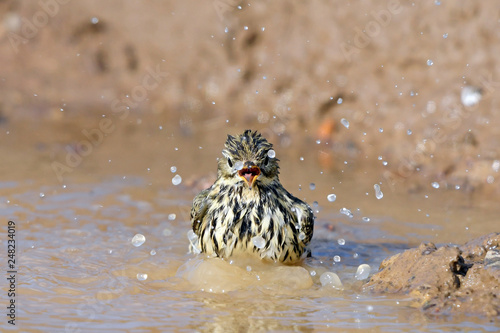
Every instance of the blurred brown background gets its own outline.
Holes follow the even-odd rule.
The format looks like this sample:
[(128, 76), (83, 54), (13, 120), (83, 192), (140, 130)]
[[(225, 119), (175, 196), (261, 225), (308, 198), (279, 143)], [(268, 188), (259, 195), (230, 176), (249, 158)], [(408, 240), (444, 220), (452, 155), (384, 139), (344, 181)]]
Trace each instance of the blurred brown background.
[[(148, 165), (140, 162), (159, 154), (173, 154), (174, 147), (182, 150), (187, 160), (200, 155), (213, 157), (219, 151), (226, 134), (249, 128), (259, 129), (282, 149), (298, 156), (310, 154), (325, 170), (341, 170), (345, 163), (376, 173), (380, 180), (392, 186), (403, 184), (411, 190), (428, 187), (435, 181), (442, 187), (482, 191), (489, 194), (499, 192), (499, 104), (500, 4), (496, 1), (421, 1), (372, 1), (244, 2), (231, 0), (187, 1), (133, 1), (19, 0), (1, 2), (0, 96), (0, 151), (3, 161), (0, 171), (5, 179), (31, 174), (56, 181), (54, 162), (62, 163), (64, 176), (73, 175), (76, 167), (86, 167), (86, 174), (92, 174), (118, 160), (108, 170), (144, 170)], [(77, 153), (82, 159), (67, 163), (69, 153)]]

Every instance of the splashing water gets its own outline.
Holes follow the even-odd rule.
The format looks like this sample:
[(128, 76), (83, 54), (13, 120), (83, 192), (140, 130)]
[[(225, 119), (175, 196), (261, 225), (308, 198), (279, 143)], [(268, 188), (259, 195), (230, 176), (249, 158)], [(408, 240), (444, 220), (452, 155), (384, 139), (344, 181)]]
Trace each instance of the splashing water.
[(147, 279), (148, 278), (148, 274), (143, 273), (145, 274), (143, 274), (139, 273), (137, 274), (137, 278), (139, 281), (143, 281)]
[(336, 199), (336, 195), (334, 194), (329, 194), (327, 197), (328, 201), (330, 202), (334, 202)]
[(241, 161), (237, 161), (236, 163), (235, 161), (234, 168), (233, 166), (234, 170), (238, 171), (243, 169), (244, 165), (245, 164)]
[(331, 286), (332, 287), (336, 289), (342, 289), (342, 284), (340, 279), (336, 273), (330, 272), (326, 272), (320, 275), (320, 281), (323, 287)]
[(180, 184), (181, 184), (182, 180), (182, 177), (179, 175), (175, 175), (172, 179), (172, 184), (176, 186)]
[(201, 250), (198, 245), (198, 237), (194, 232), (193, 230), (189, 230), (187, 233), (187, 236), (190, 243), (192, 249), (194, 253), (199, 254), (197, 253), (201, 253)]
[(354, 217), (353, 216), (352, 212), (348, 209), (344, 207), (340, 209), (340, 213), (345, 215), (349, 217), (350, 218)]
[(375, 184), (374, 186), (375, 194), (376, 198), (380, 200), (381, 199), (383, 198), (383, 192), (382, 192), (379, 184)]
[(361, 264), (357, 269), (356, 273), (355, 274), (355, 279), (358, 280), (363, 280), (367, 279), (370, 273), (371, 269), (371, 268), (369, 265), (365, 264)]
[(343, 117), (340, 121), (342, 125), (346, 128), (349, 128), (350, 125), (348, 120), (344, 118)]
[(462, 88), (461, 95), (461, 100), (463, 105), (467, 107), (470, 107), (475, 105), (481, 101), (482, 97), (482, 92), (480, 88), (472, 86), (466, 86)]
[(144, 235), (140, 234), (136, 234), (132, 239), (131, 243), (132, 243), (133, 246), (138, 247), (145, 243), (146, 239)]
[(259, 236), (256, 236), (252, 238), (252, 242), (254, 245), (256, 247), (260, 249), (264, 248), (266, 243), (265, 239), (263, 237)]

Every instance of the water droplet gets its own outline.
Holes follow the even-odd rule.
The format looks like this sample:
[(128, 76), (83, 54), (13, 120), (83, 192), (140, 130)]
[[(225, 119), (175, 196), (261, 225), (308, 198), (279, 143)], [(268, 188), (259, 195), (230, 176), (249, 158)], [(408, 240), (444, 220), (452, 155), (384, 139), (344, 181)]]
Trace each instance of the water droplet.
[(320, 144), (322, 142), (320, 140), (316, 140), (316, 144)]
[(193, 230), (189, 230), (187, 233), (188, 240), (192, 243), (196, 242), (198, 240), (198, 236), (195, 234)]
[(143, 281), (147, 279), (148, 278), (148, 274), (139, 274), (141, 273), (137, 274), (137, 278), (139, 281)]
[(267, 154), (269, 156), (267, 157), (274, 158), (275, 158), (276, 154), (274, 150), (270, 149), (272, 150), (269, 150)]
[(312, 276), (315, 276), (317, 274), (316, 271), (315, 272), (314, 270), (310, 272), (311, 277)]
[(300, 241), (301, 240), (303, 240), (307, 237), (306, 236), (304, 232), (300, 232), (298, 237)]
[(438, 182), (432, 182), (431, 185), (432, 187), (438, 189), (440, 186)]
[(370, 218), (368, 217), (362, 217), (363, 222), (370, 222)]
[(486, 180), (488, 184), (492, 184), (493, 183), (495, 178), (493, 176), (489, 175)]
[(443, 36), (444, 40), (445, 39), (448, 37), (448, 33), (444, 33)]
[(310, 183), (309, 187), (311, 191), (312, 190), (315, 190), (316, 188), (316, 187), (315, 183)]
[(176, 214), (172, 214), (174, 213), (168, 215), (168, 219), (172, 221), (176, 219)]
[(349, 124), (350, 125), (348, 120), (344, 118), (343, 117), (340, 121), (343, 126), (347, 128), (349, 128)]
[(163, 228), (162, 235), (165, 236), (169, 236), (173, 233), (172, 232), (170, 229), (166, 228), (164, 230)]
[(384, 129), (383, 128), (379, 128), (379, 132), (382, 133), (383, 133)]
[(412, 132), (409, 128), (407, 131), (407, 135), (412, 135)]
[(476, 105), (482, 98), (482, 92), (480, 88), (472, 86), (466, 86), (462, 88), (461, 93), (461, 100), (464, 106), (469, 107)]
[(432, 60), (430, 59), (427, 60), (427, 65), (430, 66), (432, 66), (434, 64)]
[(156, 255), (156, 252), (153, 248), (150, 252), (151, 257), (152, 256)]
[(323, 287), (328, 286), (330, 286), (337, 289), (341, 289), (342, 288), (342, 284), (340, 279), (337, 274), (336, 274), (332, 272), (324, 272), (320, 277), (320, 281)]
[(97, 24), (99, 21), (100, 20), (96, 17), (92, 17), (91, 19), (91, 23), (93, 24)]
[(343, 100), (342, 98), (338, 98), (337, 103), (338, 104), (342, 104)]
[(172, 179), (172, 184), (176, 186), (180, 184), (181, 184), (182, 180), (182, 177), (179, 175), (175, 175)]
[(342, 246), (345, 245), (345, 239), (338, 239), (338, 244)]
[(353, 216), (352, 212), (348, 209), (344, 207), (340, 209), (340, 213), (345, 215), (349, 217), (350, 218), (354, 217)]
[(358, 280), (363, 280), (367, 279), (370, 273), (371, 269), (371, 268), (369, 265), (365, 264), (361, 264), (357, 269), (356, 273), (355, 274), (355, 279)]
[(335, 262), (337, 263), (341, 261), (341, 257), (337, 255), (333, 257), (334, 261)]
[(300, 161), (304, 161), (304, 157), (300, 157), (299, 159)]
[(225, 27), (224, 32), (227, 33), (228, 33), (228, 27)]
[(141, 234), (137, 234), (132, 238), (132, 242), (131, 240), (133, 246), (138, 247), (142, 245), (146, 240), (145, 236)]
[(238, 161), (234, 163), (234, 170), (238, 171), (243, 169), (244, 165), (245, 164), (241, 161)]
[(252, 267), (251, 266), (247, 266), (246, 269), (248, 272), (252, 271)]
[(260, 249), (264, 248), (266, 243), (265, 239), (263, 237), (259, 236), (256, 236), (251, 239), (254, 246)]
[(380, 185), (379, 184), (375, 184), (374, 186), (375, 194), (376, 198), (380, 200), (381, 199), (383, 198), (383, 193), (380, 188)]
[(39, 195), (40, 198), (44, 198), (45, 196), (45, 195), (42, 191)]
[(493, 171), (498, 172), (500, 169), (500, 161), (498, 160), (494, 160), (492, 164), (492, 167)]
[(327, 197), (328, 201), (330, 202), (334, 202), (336, 199), (336, 195), (334, 194), (329, 194)]
[(171, 166), (170, 171), (173, 173), (175, 173), (177, 170), (176, 166)]

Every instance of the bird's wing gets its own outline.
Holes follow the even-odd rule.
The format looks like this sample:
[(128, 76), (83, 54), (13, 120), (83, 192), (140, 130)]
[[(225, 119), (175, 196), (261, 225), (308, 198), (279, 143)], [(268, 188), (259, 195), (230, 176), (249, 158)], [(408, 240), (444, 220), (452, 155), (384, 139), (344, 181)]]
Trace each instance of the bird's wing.
[(211, 188), (207, 188), (199, 193), (193, 200), (193, 204), (191, 210), (191, 216), (192, 228), (195, 234), (199, 236), (201, 222), (207, 210), (208, 206), (207, 201), (208, 203), (208, 194)]
[(300, 224), (301, 229), (307, 237), (302, 241), (306, 244), (308, 244), (311, 240), (313, 236), (314, 222), (314, 215), (312, 209), (310, 208), (308, 204), (304, 203), (303, 207), (303, 217), (301, 221), (299, 222)]

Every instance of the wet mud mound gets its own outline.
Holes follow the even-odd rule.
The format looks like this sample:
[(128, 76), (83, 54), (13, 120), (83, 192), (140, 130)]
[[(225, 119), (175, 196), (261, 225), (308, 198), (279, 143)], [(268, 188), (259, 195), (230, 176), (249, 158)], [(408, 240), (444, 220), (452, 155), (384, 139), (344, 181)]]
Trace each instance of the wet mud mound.
[(438, 248), (432, 243), (423, 243), (418, 247), (395, 255), (383, 261), (379, 270), (364, 287), (368, 290), (377, 293), (407, 293), (415, 300), (415, 306), (430, 315), (453, 314), (462, 314), (482, 315), (490, 317), (500, 316), (500, 233), (493, 233), (473, 240), (461, 246), (443, 246)]

